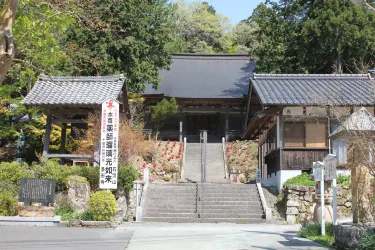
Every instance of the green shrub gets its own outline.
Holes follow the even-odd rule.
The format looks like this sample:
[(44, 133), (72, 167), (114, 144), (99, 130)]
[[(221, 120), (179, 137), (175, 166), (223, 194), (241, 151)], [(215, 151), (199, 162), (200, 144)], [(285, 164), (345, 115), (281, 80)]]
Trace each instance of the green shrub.
[(72, 175), (67, 177), (67, 182), (72, 181), (72, 182), (83, 183), (88, 183), (87, 179), (84, 177), (76, 175)]
[(102, 221), (111, 220), (111, 219), (115, 214), (117, 207), (117, 205), (115, 197), (111, 192), (109, 192), (102, 190), (104, 191), (98, 191), (90, 194), (89, 205), (89, 210), (92, 215), (93, 215), (93, 219), (96, 221)]
[(18, 186), (11, 181), (9, 180), (1, 180), (0, 183), (0, 193), (8, 192), (14, 195), (15, 197), (18, 194), (19, 190)]
[(128, 192), (132, 190), (133, 188), (133, 181), (139, 179), (139, 174), (137, 170), (132, 166), (124, 165), (126, 166), (120, 166), (118, 172), (118, 185), (123, 187), (126, 192)]
[(94, 216), (92, 212), (90, 211), (85, 211), (79, 214), (79, 219), (85, 221), (94, 221)]
[(308, 186), (315, 186), (315, 182), (314, 181), (309, 179), (309, 175), (307, 173), (303, 173), (300, 175), (296, 176), (289, 179), (285, 182), (284, 182), (283, 186), (295, 185)]
[(0, 181), (6, 180), (10, 180), (12, 182), (17, 185), (19, 185), (21, 177), (22, 178), (27, 178), (32, 177), (32, 176), (31, 172), (26, 164), (22, 164), (17, 162), (9, 162), (11, 163), (5, 162), (1, 162), (0, 165)]
[(360, 245), (361, 243), (361, 249), (375, 249), (375, 231), (371, 230), (369, 230), (365, 232), (362, 237), (361, 240)]
[(98, 167), (82, 166), (78, 166), (74, 168), (74, 172), (75, 174), (80, 176), (85, 177), (90, 184), (90, 187), (91, 191), (95, 191), (98, 190), (99, 186), (100, 176), (100, 168)]
[(1, 192), (0, 195), (0, 216), (14, 216), (15, 214), (15, 207), (17, 204), (17, 200), (11, 192)]
[(340, 174), (339, 176), (338, 174), (337, 180), (337, 184), (340, 184), (342, 186), (349, 186), (351, 182), (351, 177), (350, 175), (346, 175)]
[(55, 160), (49, 160), (45, 162), (38, 165), (33, 165), (32, 167), (34, 171), (35, 171), (38, 178), (51, 178), (56, 179), (56, 183), (58, 191), (59, 190), (64, 189), (66, 188), (67, 180), (68, 176), (74, 174), (74, 168), (64, 165), (60, 165), (58, 161), (59, 160), (53, 159)]

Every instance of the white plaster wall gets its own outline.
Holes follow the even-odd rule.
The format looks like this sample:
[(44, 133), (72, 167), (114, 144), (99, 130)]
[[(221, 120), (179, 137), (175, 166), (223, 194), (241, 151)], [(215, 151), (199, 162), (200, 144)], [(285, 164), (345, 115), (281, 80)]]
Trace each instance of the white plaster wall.
[(306, 115), (309, 116), (325, 117), (327, 116), (327, 112), (326, 108), (322, 107), (306, 107)]
[(271, 177), (269, 177), (266, 179), (262, 179), (261, 184), (263, 185), (261, 186), (276, 187), (277, 185), (277, 176), (274, 172), (272, 175), (271, 173)]
[(350, 115), (350, 108), (348, 107), (331, 107), (331, 112), (333, 116), (337, 117), (346, 116)]
[[(302, 116), (303, 114), (303, 107), (285, 107), (283, 110), (283, 115)], [(288, 112), (289, 110), (290, 112), (290, 113)]]
[(264, 186), (276, 187), (279, 193), (281, 192), (284, 182), (290, 178), (294, 177), (301, 174), (303, 172), (300, 170), (282, 170), (277, 172), (270, 175), (272, 176), (267, 178), (268, 179), (263, 179), (261, 183)]
[(285, 181), (289, 179), (298, 175), (302, 174), (302, 171), (300, 170), (282, 170), (277, 172), (277, 188), (279, 191), (280, 192)]

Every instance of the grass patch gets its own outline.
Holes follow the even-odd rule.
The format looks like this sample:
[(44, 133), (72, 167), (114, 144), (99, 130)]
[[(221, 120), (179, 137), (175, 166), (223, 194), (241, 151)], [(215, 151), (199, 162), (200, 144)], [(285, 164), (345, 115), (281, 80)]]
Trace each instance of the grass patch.
[(303, 173), (300, 175), (296, 176), (289, 179), (285, 182), (284, 182), (283, 186), (295, 185), (306, 186), (314, 186), (316, 185), (315, 181), (309, 179), (309, 175), (307, 173)]
[(61, 216), (61, 220), (64, 221), (68, 221), (72, 219), (77, 219), (85, 221), (93, 221), (94, 219), (93, 214), (88, 211), (80, 212), (75, 212), (70, 210), (60, 209), (56, 209), (55, 214), (59, 216)]
[(332, 247), (332, 245), (334, 241), (333, 230), (333, 225), (330, 223), (326, 223), (326, 234), (325, 236), (321, 236), (321, 223), (315, 222), (309, 222), (305, 223), (302, 223), (300, 231), (296, 234), (302, 237), (307, 238), (313, 241), (329, 247)]

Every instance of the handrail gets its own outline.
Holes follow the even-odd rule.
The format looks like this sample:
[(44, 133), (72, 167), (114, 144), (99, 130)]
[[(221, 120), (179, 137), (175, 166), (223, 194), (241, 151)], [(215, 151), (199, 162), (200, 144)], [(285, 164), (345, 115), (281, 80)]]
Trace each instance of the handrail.
[[(198, 198), (199, 194), (198, 187), (198, 183), (196, 183), (196, 198), (195, 211), (196, 215), (198, 212)], [(198, 216), (199, 218), (199, 215)]]
[(185, 163), (186, 151), (187, 141), (186, 137), (184, 137), (183, 148), (183, 154), (182, 163), (180, 171), (180, 179), (183, 180)]
[(272, 212), (271, 208), (268, 208), (266, 201), (261, 185), (261, 183), (256, 183), (257, 188), (259, 193), (262, 205), (264, 211), (266, 216), (266, 220), (267, 222), (271, 222), (272, 218)]
[[(136, 188), (133, 190), (135, 194), (136, 198), (136, 220), (137, 222), (142, 221), (142, 208), (144, 203), (141, 201), (145, 199), (141, 199), (144, 198), (143, 195), (144, 188), (147, 189), (147, 183), (145, 186), (145, 183), (143, 181), (137, 180), (132, 183), (134, 183), (133, 185), (137, 187), (139, 185), (140, 185), (139, 189), (137, 188)], [(138, 184), (138, 185), (136, 184), (137, 182)]]
[(224, 165), (224, 174), (225, 174), (224, 178), (227, 179), (229, 178), (229, 172), (226, 162), (226, 151), (225, 146), (226, 140), (225, 142), (225, 137), (222, 137), (222, 149), (223, 153)]

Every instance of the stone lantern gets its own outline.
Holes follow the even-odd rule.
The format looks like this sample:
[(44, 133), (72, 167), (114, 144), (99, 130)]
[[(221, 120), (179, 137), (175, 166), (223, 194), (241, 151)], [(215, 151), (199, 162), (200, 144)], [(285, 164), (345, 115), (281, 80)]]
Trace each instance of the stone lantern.
[(373, 143), (373, 139), (375, 135), (375, 119), (363, 106), (361, 109), (353, 113), (331, 134), (330, 139), (333, 140), (347, 141), (351, 150), (348, 150), (348, 163), (351, 170), (352, 199), (353, 221), (354, 223), (363, 222), (373, 222), (373, 217), (370, 211), (370, 201), (364, 197), (369, 197), (370, 187), (370, 164), (373, 164), (375, 160), (372, 154), (374, 148)]

